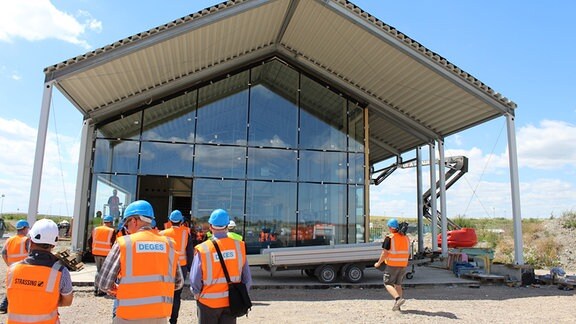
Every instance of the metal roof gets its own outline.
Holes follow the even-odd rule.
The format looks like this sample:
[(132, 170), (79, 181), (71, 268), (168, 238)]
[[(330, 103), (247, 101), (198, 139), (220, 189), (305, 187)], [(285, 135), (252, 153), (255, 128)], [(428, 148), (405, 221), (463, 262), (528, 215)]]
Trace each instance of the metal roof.
[(288, 63), (312, 74), (365, 104), (369, 108), (370, 164), (378, 162), (505, 114), (514, 114), (515, 104), (455, 65), (350, 2), (343, 0), (235, 0), (222, 3), (46, 68), (46, 82), (52, 82), (84, 115), (95, 123), (211, 79), (262, 59), (277, 56)]

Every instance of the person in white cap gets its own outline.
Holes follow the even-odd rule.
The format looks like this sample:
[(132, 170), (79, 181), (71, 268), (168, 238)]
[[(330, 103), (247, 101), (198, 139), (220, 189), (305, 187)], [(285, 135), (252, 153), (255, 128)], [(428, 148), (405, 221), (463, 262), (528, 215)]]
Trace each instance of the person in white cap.
[(71, 278), (68, 270), (51, 252), (57, 243), (59, 231), (56, 223), (48, 219), (42, 219), (34, 223), (29, 232), (30, 240), (30, 255), (25, 259), (10, 266), (7, 275), (7, 294), (9, 302), (8, 309), (8, 323), (31, 323), (35, 322), (52, 323), (59, 323), (58, 306), (71, 306), (73, 299), (73, 291)]
[(250, 269), (246, 257), (246, 251), (244, 242), (235, 240), (227, 237), (227, 228), (230, 222), (228, 213), (222, 209), (217, 209), (212, 212), (208, 221), (210, 229), (213, 234), (212, 238), (196, 246), (190, 276), (190, 288), (197, 302), (197, 315), (199, 324), (224, 323), (236, 323), (236, 318), (230, 313), (228, 297), (228, 286), (222, 266), (218, 259), (213, 240), (218, 244), (224, 259), (230, 277), (233, 282), (243, 282), (248, 290), (252, 283)]
[(228, 225), (228, 231), (227, 236), (233, 239), (240, 241), (244, 240), (243, 239), (242, 235), (239, 234), (234, 231), (236, 227), (236, 224), (234, 220), (230, 220), (230, 222)]

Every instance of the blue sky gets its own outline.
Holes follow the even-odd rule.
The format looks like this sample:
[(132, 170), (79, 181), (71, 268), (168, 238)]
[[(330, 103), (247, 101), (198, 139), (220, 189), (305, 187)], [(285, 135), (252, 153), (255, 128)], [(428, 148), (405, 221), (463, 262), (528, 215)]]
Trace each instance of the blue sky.
[[(355, 4), (449, 60), (518, 104), (516, 115), (522, 217), (547, 217), (576, 209), (576, 66), (575, 62), (576, 22), (573, 17), (576, 7), (573, 1), (433, 1), (379, 1), (355, 0)], [(27, 212), (37, 130), (39, 118), (45, 67), (68, 59), (213, 5), (217, 1), (129, 1), (89, 0), (67, 1), (29, 0), (0, 2), (0, 179), (1, 208), (3, 212)], [(470, 158), (470, 172), (447, 192), (447, 216), (486, 217), (511, 217), (510, 189), (508, 168), (506, 123), (503, 117), (446, 138), (446, 156), (465, 155)], [(40, 213), (72, 215), (75, 190), (76, 170), (82, 116), (59, 92), (54, 90), (39, 209)], [(371, 215), (414, 217), (416, 211), (415, 170), (397, 170), (387, 181), (371, 190)], [(423, 152), (426, 160), (429, 151), (425, 148)], [(423, 182), (428, 186), (427, 171)], [(387, 161), (378, 166), (385, 166), (393, 161)], [(414, 154), (406, 154), (408, 160)]]

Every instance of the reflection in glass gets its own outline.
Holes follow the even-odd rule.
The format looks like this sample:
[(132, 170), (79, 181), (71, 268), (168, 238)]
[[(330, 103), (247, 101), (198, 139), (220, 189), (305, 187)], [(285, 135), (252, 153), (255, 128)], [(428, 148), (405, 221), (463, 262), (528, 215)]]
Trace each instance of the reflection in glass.
[(302, 75), (300, 106), (301, 107), (300, 120), (301, 129), (300, 134), (300, 148), (347, 151), (347, 116), (346, 99), (333, 92), (320, 84)]
[(349, 153), (349, 178), (348, 182), (351, 184), (364, 184), (364, 153)]
[(246, 209), (246, 231), (245, 240), (250, 253), (259, 253), (261, 248), (287, 246), (295, 246), (296, 214), (296, 183), (290, 183), (265, 182), (255, 181), (248, 181), (247, 186)]
[(352, 185), (348, 187), (348, 213), (349, 217), (348, 236), (348, 243), (362, 243), (365, 241), (364, 234), (365, 229), (364, 214), (364, 188), (365, 187), (361, 186)]
[(178, 144), (149, 142), (143, 142), (141, 149), (140, 174), (153, 175), (191, 176), (192, 172), (193, 149), (193, 145), (187, 144)]
[(349, 151), (354, 152), (364, 152), (364, 112), (362, 108), (355, 104), (349, 103)]
[(138, 140), (140, 137), (141, 123), (141, 119), (142, 113), (138, 112), (127, 116), (120, 116), (120, 118), (104, 125), (99, 126), (96, 133), (97, 138), (106, 138), (125, 139), (129, 139)]
[(202, 226), (207, 227), (207, 222), (210, 215), (213, 210), (220, 208), (227, 210), (231, 218), (237, 222), (238, 229), (242, 227), (243, 219), (245, 181), (225, 180), (199, 179), (195, 179), (193, 184), (192, 205), (192, 216), (195, 217)]
[(246, 130), (249, 93), (248, 88), (248, 71), (246, 71), (219, 81), (204, 87), (199, 90), (199, 101), (197, 129), (196, 142), (201, 143), (226, 144), (245, 145), (246, 141)]
[(137, 173), (138, 163), (139, 142), (135, 141), (121, 141), (115, 140), (97, 139), (95, 144), (94, 165), (94, 172), (123, 173)]
[(270, 149), (262, 149), (248, 148), (248, 178), (251, 179), (278, 180), (289, 180), (296, 181), (297, 172), (297, 152), (292, 150)]
[(299, 211), (298, 222), (298, 245), (317, 245), (340, 244), (346, 243), (346, 198), (346, 185), (309, 184), (299, 183), (298, 206)]
[(142, 137), (143, 140), (150, 140), (174, 142), (186, 142), (190, 143), (194, 142), (196, 103), (196, 97), (197, 91), (193, 91), (169, 100), (144, 110), (144, 117)]
[(280, 62), (274, 61), (257, 67), (252, 70), (252, 84), (250, 98), (250, 110), (249, 145), (254, 146), (294, 148), (297, 144), (297, 125), (298, 109), (297, 105), (298, 95), (298, 73)]
[(346, 183), (347, 172), (346, 159), (346, 153), (336, 152), (303, 151), (300, 152), (300, 181), (329, 182)]
[(194, 167), (194, 175), (199, 177), (240, 178), (244, 178), (246, 161), (246, 149), (242, 147), (233, 147), (202, 145), (197, 145), (196, 147)]

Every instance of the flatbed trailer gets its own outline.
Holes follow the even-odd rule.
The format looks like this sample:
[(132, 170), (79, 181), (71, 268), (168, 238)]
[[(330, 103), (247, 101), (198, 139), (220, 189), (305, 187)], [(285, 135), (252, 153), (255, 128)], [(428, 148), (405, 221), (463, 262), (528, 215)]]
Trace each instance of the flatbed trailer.
[(365, 243), (334, 245), (310, 246), (300, 247), (278, 248), (263, 249), (260, 254), (248, 255), (248, 261), (251, 266), (258, 266), (269, 271), (273, 276), (276, 271), (287, 270), (301, 270), (310, 277), (316, 277), (321, 283), (331, 283), (341, 278), (351, 283), (356, 283), (362, 281), (364, 274), (364, 269), (368, 267), (373, 267), (374, 263), (379, 259), (382, 251), (382, 242), (375, 242), (373, 243)]

